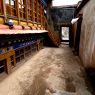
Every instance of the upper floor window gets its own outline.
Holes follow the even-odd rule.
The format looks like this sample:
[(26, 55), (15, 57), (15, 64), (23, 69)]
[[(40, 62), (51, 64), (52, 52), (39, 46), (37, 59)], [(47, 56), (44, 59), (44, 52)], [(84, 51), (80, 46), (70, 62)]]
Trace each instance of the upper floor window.
[(3, 12), (3, 7), (2, 0), (0, 0), (0, 14), (4, 13)]
[(33, 20), (33, 4), (32, 0), (28, 0), (28, 18), (29, 20)]
[(12, 16), (16, 16), (16, 6), (15, 2), (16, 4), (15, 0), (5, 0), (6, 7), (6, 11), (7, 15)]
[(37, 18), (39, 23), (41, 23), (41, 5), (39, 1), (38, 3), (38, 9), (37, 7), (38, 11), (37, 9), (38, 13), (38, 17)]
[(25, 19), (26, 17), (26, 9), (25, 11), (26, 5), (26, 0), (18, 0), (18, 4), (19, 8), (20, 18)]
[(37, 0), (34, 0), (33, 5), (33, 18), (36, 23), (37, 21), (37, 6), (38, 8)]

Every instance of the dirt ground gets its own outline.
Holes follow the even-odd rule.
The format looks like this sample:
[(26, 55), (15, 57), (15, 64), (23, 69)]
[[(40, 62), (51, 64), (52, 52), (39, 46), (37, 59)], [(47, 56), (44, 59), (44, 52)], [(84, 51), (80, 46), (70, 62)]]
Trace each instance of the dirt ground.
[(0, 81), (0, 95), (92, 95), (89, 90), (88, 81), (87, 83), (86, 78), (84, 70), (78, 57), (73, 54), (71, 49), (67, 46), (62, 46), (62, 44), (60, 48), (47, 48), (47, 47), (41, 50), (35, 55), (30, 58), (27, 62), (23, 62), (21, 63), (22, 65), (16, 70), (11, 74), (7, 76), (4, 80)]

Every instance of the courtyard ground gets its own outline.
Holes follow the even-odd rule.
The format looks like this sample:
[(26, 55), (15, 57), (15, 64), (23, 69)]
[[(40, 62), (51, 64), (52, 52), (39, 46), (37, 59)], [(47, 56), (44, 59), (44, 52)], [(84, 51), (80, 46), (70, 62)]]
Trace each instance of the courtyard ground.
[(21, 65), (9, 75), (4, 78), (4, 79), (0, 81), (0, 95), (92, 95), (89, 90), (90, 89), (89, 82), (87, 81), (85, 72), (83, 67), (78, 57), (79, 56), (75, 56), (72, 51), (68, 46), (61, 45), (60, 48), (54, 48), (46, 47), (38, 52), (38, 53), (28, 59), (26, 62), (22, 61)]

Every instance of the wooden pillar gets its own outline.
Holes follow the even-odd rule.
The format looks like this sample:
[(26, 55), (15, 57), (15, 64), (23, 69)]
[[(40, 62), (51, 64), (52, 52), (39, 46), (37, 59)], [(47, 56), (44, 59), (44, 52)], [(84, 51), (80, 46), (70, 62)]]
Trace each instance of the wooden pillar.
[(32, 46), (30, 44), (31, 56), (32, 54)]
[(40, 50), (40, 40), (38, 38), (37, 43), (37, 49)]
[(26, 62), (26, 56), (25, 51), (26, 53), (25, 48), (24, 46), (24, 48), (24, 59)]
[(10, 58), (7, 58), (7, 64), (6, 62), (7, 68), (6, 69), (8, 70), (6, 70), (8, 74), (10, 74), (12, 70), (10, 69), (12, 69), (11, 66)]
[(13, 57), (14, 62), (14, 66), (16, 66), (16, 62), (15, 55)]

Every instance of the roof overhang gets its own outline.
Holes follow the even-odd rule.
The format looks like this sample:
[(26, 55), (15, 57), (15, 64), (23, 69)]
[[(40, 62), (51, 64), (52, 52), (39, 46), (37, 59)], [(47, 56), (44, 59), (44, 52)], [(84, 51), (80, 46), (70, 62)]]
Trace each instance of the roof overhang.
[(75, 14), (75, 18), (77, 16), (80, 11), (90, 0), (82, 0), (80, 5), (76, 8)]
[(6, 35), (11, 34), (15, 35), (13, 34), (33, 34), (42, 33), (49, 32), (42, 27), (32, 26), (28, 26), (14, 25), (10, 30), (10, 27), (6, 25), (0, 25), (0, 34), (5, 34)]
[(3, 35), (9, 35), (22, 34), (32, 34), (45, 33), (49, 31), (45, 30), (14, 30), (6, 29), (4, 30), (0, 30), (0, 34)]

